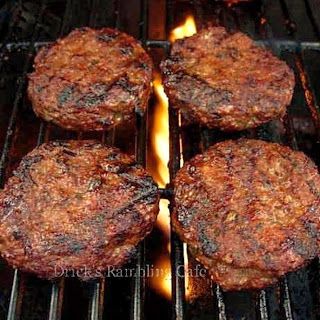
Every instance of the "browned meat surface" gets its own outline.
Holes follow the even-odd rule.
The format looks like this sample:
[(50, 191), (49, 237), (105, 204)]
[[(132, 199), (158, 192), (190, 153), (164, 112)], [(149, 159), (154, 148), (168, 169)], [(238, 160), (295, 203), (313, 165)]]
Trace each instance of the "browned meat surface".
[(126, 34), (113, 29), (105, 28), (98, 30), (87, 28), (82, 28), (75, 30), (49, 47), (42, 48), (35, 59), (34, 71), (29, 77), (28, 94), (36, 114), (44, 119), (67, 129), (84, 131), (97, 130), (103, 130), (134, 118), (134, 111), (141, 112), (145, 111), (151, 90), (152, 70), (152, 64), (151, 60), (138, 41)]
[(286, 113), (286, 107), (290, 104), (294, 87), (294, 75), (290, 68), (267, 50), (254, 44), (249, 37), (241, 33), (229, 34), (223, 27), (210, 27), (191, 37), (176, 41), (173, 45), (169, 58), (162, 62), (161, 67), (164, 79), (165, 90), (174, 107), (180, 108), (186, 118), (212, 128), (219, 128), (226, 131), (239, 130), (258, 126), (275, 118), (280, 118)]
[(235, 141), (227, 141), (214, 145), (202, 155), (197, 156), (185, 164), (178, 173), (174, 182), (175, 192), (175, 208), (173, 216), (173, 225), (176, 231), (189, 246), (195, 257), (207, 267), (213, 279), (226, 290), (237, 290), (253, 288), (261, 288), (276, 282), (278, 278), (288, 272), (293, 271), (303, 266), (316, 256), (318, 252), (320, 205), (320, 178), (315, 164), (302, 153), (281, 145), (255, 140), (240, 139)]
[(121, 153), (118, 149), (106, 147), (94, 141), (69, 141), (44, 144), (24, 157), (21, 163), (0, 194), (0, 254), (12, 265), (23, 270), (34, 273), (43, 278), (53, 278), (66, 269), (70, 274), (77, 272), (80, 278), (88, 279), (98, 277), (110, 266), (117, 267), (125, 263), (132, 255), (137, 244), (151, 231), (158, 212), (158, 193), (156, 185), (143, 168), (135, 163), (132, 157)]

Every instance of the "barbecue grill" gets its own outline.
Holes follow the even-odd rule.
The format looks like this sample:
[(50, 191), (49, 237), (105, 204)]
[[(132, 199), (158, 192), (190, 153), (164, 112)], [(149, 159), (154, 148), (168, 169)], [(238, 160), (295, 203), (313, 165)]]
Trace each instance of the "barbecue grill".
[[(197, 0), (190, 1), (182, 0), (88, 0), (84, 1), (64, 0), (49, 0), (27, 1), (3, 1), (0, 5), (0, 143), (2, 150), (0, 162), (0, 182), (2, 186), (23, 155), (42, 142), (57, 139), (99, 139), (110, 145), (115, 145), (129, 153), (135, 153), (137, 161), (145, 166), (150, 157), (148, 129), (153, 116), (153, 98), (149, 110), (149, 115), (136, 114), (136, 123), (131, 127), (114, 129), (108, 132), (98, 133), (67, 132), (50, 124), (45, 123), (36, 118), (26, 97), (27, 73), (31, 71), (34, 54), (40, 47), (67, 33), (76, 27), (86, 26), (97, 27), (107, 26), (116, 27), (140, 39), (153, 56), (156, 64), (168, 53), (170, 46), (168, 39), (169, 32), (189, 14), (194, 15), (198, 29), (209, 23), (222, 25), (231, 30), (240, 30), (249, 34), (260, 43), (268, 47), (290, 65), (296, 74), (296, 85), (294, 97), (284, 121), (275, 120), (258, 128), (239, 133), (228, 134), (185, 123), (175, 109), (169, 108), (170, 144), (170, 174), (172, 179), (181, 165), (181, 156), (186, 160), (218, 141), (242, 136), (279, 142), (303, 151), (319, 165), (320, 120), (317, 102), (320, 97), (320, 41), (320, 13), (318, 0), (279, 0), (243, 1), (230, 5), (229, 1)], [(148, 286), (148, 279), (140, 271), (145, 269), (161, 237), (156, 229), (137, 249), (137, 255), (131, 263), (142, 276), (125, 279), (109, 278), (83, 283), (73, 278), (60, 278), (53, 282), (41, 280), (8, 267), (4, 261), (0, 261), (0, 319), (93, 319), (201, 319), (260, 319), (264, 320), (286, 319), (303, 320), (320, 319), (319, 261), (315, 260), (308, 266), (283, 278), (277, 285), (258, 292), (225, 293), (207, 278), (188, 278), (189, 293), (186, 299), (185, 277), (181, 276), (181, 267), (185, 261), (184, 246), (171, 231), (172, 300), (168, 301)], [(162, 197), (170, 200), (172, 193), (170, 183), (166, 189), (161, 190)], [(189, 256), (188, 269), (196, 268), (197, 263)]]

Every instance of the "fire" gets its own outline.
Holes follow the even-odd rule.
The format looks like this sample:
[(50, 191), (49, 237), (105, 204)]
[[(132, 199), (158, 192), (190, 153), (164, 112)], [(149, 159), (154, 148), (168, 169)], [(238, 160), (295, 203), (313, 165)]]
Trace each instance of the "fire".
[(169, 38), (170, 42), (173, 42), (178, 39), (182, 39), (182, 38), (191, 36), (197, 32), (195, 20), (194, 20), (193, 16), (188, 16), (183, 24), (177, 27), (172, 30)]
[(171, 267), (170, 260), (167, 255), (161, 255), (155, 264), (155, 271), (153, 276), (151, 279), (151, 286), (163, 296), (167, 299), (170, 300), (172, 295), (171, 290)]
[[(169, 183), (170, 179), (168, 164), (169, 160), (169, 103), (163, 87), (160, 75), (156, 74), (153, 84), (156, 101), (154, 112), (154, 117), (156, 120), (151, 130), (152, 148), (156, 156), (156, 172), (153, 172), (153, 176), (159, 187), (164, 188)], [(170, 213), (168, 208), (169, 200), (161, 199), (157, 221), (157, 225), (167, 237), (167, 254), (162, 254), (155, 263), (155, 269), (160, 271), (159, 273), (151, 278), (150, 285), (162, 295), (169, 300), (171, 299), (171, 270), (169, 253), (170, 251), (170, 244), (169, 240), (170, 234)]]
[[(169, 202), (169, 201), (165, 199), (161, 199), (159, 205), (160, 208), (159, 213), (157, 219), (157, 223), (160, 229), (168, 236), (170, 233), (170, 213), (168, 208)], [(169, 253), (170, 249), (168, 246), (168, 251)]]
[[(168, 165), (169, 159), (169, 105), (168, 98), (165, 94), (160, 75), (156, 74), (153, 84), (156, 101), (154, 113), (154, 118), (156, 120), (151, 129), (151, 133), (152, 149), (156, 156), (156, 166), (153, 170), (152, 174), (159, 187), (164, 188), (170, 182), (170, 178)], [(169, 201), (162, 199), (160, 202), (160, 208), (157, 223), (158, 226), (167, 237), (167, 253), (160, 255), (154, 266), (156, 270), (159, 270), (159, 274), (151, 278), (151, 286), (167, 299), (171, 299), (171, 273), (170, 250), (170, 213), (168, 207)], [(196, 25), (193, 16), (188, 16), (183, 25), (179, 26), (172, 31), (169, 38), (171, 42), (192, 35), (196, 33)], [(186, 285), (187, 289), (188, 281), (186, 276)], [(183, 164), (183, 160), (181, 156), (181, 164)], [(185, 260), (187, 264), (187, 256)], [(188, 289), (186, 291), (188, 296)]]
[(169, 181), (170, 181), (168, 165), (169, 159), (169, 120), (168, 109), (169, 103), (162, 84), (160, 75), (158, 73), (155, 78), (153, 83), (155, 95), (157, 100), (157, 104), (155, 108), (155, 112), (154, 116), (156, 120), (153, 129), (153, 143), (152, 143), (154, 151), (158, 160), (157, 169), (159, 177), (156, 179), (159, 187), (164, 188)]

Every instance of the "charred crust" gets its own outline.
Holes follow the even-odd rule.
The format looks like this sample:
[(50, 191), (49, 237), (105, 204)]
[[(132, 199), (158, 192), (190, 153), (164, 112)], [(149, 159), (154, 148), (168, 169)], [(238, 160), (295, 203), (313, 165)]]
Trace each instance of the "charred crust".
[(238, 290), (254, 288), (262, 288), (273, 283), (281, 276), (304, 266), (318, 254), (320, 228), (319, 207), (320, 177), (316, 167), (305, 155), (280, 145), (256, 140), (241, 139), (221, 142), (209, 148), (205, 153), (190, 160), (177, 173), (174, 183), (174, 207), (172, 219), (173, 228), (192, 251), (196, 258), (206, 266), (214, 280), (226, 290)]
[[(27, 179), (10, 178), (0, 196), (0, 216), (1, 254), (11, 265), (44, 278), (54, 278), (54, 266), (57, 260), (66, 269), (78, 270), (88, 264), (94, 269), (106, 270), (110, 265), (119, 267), (126, 262), (132, 250), (151, 230), (156, 219), (159, 198), (157, 186), (142, 167), (135, 164), (134, 157), (123, 154), (116, 148), (108, 148), (95, 141), (57, 141), (41, 145), (24, 158), (16, 171), (28, 178), (32, 169), (32, 176), (37, 183), (30, 184)], [(118, 168), (117, 170), (105, 171), (103, 164)]]
[(113, 33), (105, 33), (99, 34), (95, 37), (100, 41), (107, 42), (110, 42), (117, 38), (119, 34), (115, 32)]
[(285, 62), (280, 60), (267, 50), (256, 45), (252, 39), (241, 33), (228, 33), (224, 28), (216, 27), (210, 27), (200, 31), (193, 36), (175, 42), (172, 46), (171, 52), (168, 58), (162, 62), (160, 66), (163, 76), (166, 94), (174, 107), (179, 108), (190, 122), (196, 122), (211, 128), (217, 128), (227, 131), (237, 131), (255, 127), (274, 119), (283, 117), (287, 107), (291, 102), (294, 86), (294, 73)]
[[(126, 34), (113, 29), (105, 28), (98, 30), (87, 28), (75, 30), (65, 37), (57, 41), (47, 50), (41, 50), (35, 60), (34, 71), (29, 77), (28, 94), (36, 114), (44, 119), (69, 130), (86, 131), (102, 131), (133, 119), (136, 105), (143, 111), (147, 106), (151, 90), (152, 70), (152, 61), (138, 41)], [(75, 49), (81, 46), (81, 50)]]
[(17, 177), (21, 179), (31, 179), (30, 172), (30, 168), (35, 164), (39, 162), (43, 159), (43, 156), (41, 155), (32, 155), (24, 157), (19, 167), (19, 168), (16, 169), (13, 174)]
[(124, 55), (131, 55), (133, 54), (133, 50), (134, 50), (132, 46), (133, 45), (128, 44), (127, 45), (121, 48), (120, 47), (120, 52)]
[(59, 106), (63, 106), (67, 103), (71, 101), (72, 101), (74, 92), (74, 86), (67, 86), (58, 94), (58, 98), (57, 98)]
[(206, 231), (207, 227), (204, 223), (200, 223), (199, 228), (199, 240), (201, 244), (201, 249), (202, 251), (205, 255), (210, 257), (211, 256), (218, 250), (218, 244), (216, 243), (211, 239), (207, 236)]
[(65, 155), (72, 157), (74, 157), (78, 154), (77, 153), (69, 149), (64, 148), (62, 151)]

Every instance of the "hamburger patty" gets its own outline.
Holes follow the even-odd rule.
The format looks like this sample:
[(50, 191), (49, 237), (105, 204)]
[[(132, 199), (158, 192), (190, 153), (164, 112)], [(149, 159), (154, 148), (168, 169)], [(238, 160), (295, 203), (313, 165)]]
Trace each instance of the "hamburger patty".
[(212, 278), (226, 290), (237, 290), (253, 288), (261, 288), (276, 282), (278, 277), (303, 266), (317, 255), (318, 251), (320, 204), (320, 177), (314, 163), (302, 153), (281, 145), (255, 140), (240, 139), (218, 143), (210, 148), (202, 155), (198, 155), (188, 162), (178, 172), (174, 182), (175, 206), (172, 225), (183, 241), (187, 243), (195, 257), (208, 268)]
[(158, 212), (158, 193), (156, 185), (143, 168), (135, 163), (132, 157), (121, 153), (118, 149), (106, 147), (94, 141), (68, 141), (43, 144), (25, 156), (0, 195), (0, 254), (13, 266), (45, 278), (55, 278), (64, 270), (77, 273), (80, 278), (87, 279), (98, 277), (110, 266), (117, 267), (125, 263), (132, 254), (137, 244), (151, 231)]
[(66, 129), (86, 131), (95, 130), (103, 130), (134, 118), (134, 111), (145, 112), (151, 90), (152, 70), (152, 64), (151, 60), (138, 41), (126, 34), (113, 29), (105, 28), (98, 30), (87, 28), (73, 30), (68, 36), (59, 40), (52, 45), (41, 49), (35, 58), (34, 71), (29, 77), (28, 95), (32, 103), (35, 113), (47, 121), (52, 122)]
[(177, 41), (173, 44), (169, 58), (162, 62), (161, 67), (164, 79), (165, 90), (174, 107), (180, 108), (187, 119), (198, 122), (211, 128), (219, 128), (226, 131), (241, 130), (257, 126), (284, 115), (293, 95), (294, 83), (294, 74), (288, 66), (273, 55), (270, 51), (258, 46), (247, 36), (239, 32), (230, 35), (223, 27), (211, 27), (201, 31), (193, 36)]

